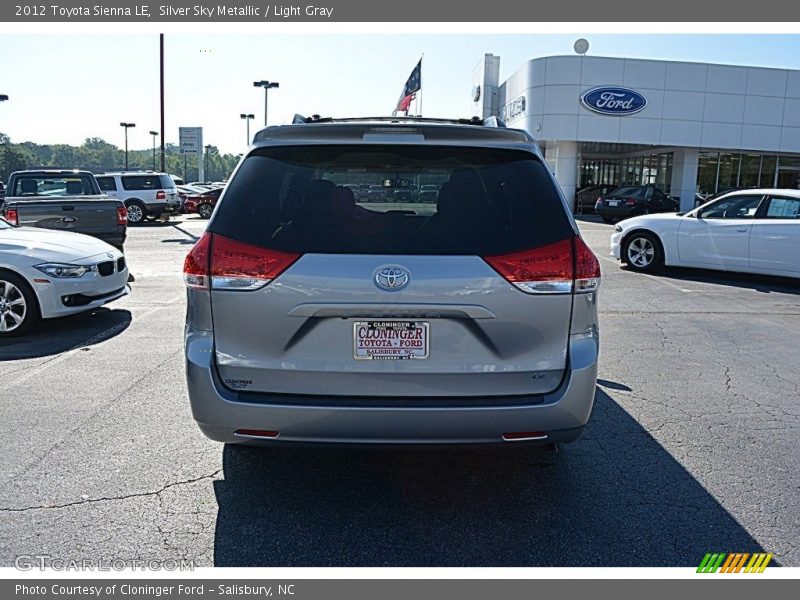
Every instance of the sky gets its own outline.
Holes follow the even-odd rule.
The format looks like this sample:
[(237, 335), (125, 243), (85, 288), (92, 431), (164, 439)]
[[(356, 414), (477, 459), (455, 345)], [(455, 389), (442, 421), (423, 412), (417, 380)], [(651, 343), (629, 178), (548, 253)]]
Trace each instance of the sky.
[[(240, 113), (254, 113), (251, 133), (263, 123), (264, 90), (252, 86), (254, 80), (278, 81), (281, 87), (269, 92), (269, 124), (289, 122), (294, 114), (332, 116), (373, 116), (390, 114), (413, 67), (423, 54), (421, 103), (423, 116), (471, 117), (471, 72), (487, 51), (501, 56), (501, 82), (525, 61), (540, 56), (572, 53), (573, 41), (582, 36), (590, 41), (589, 55), (676, 60), (800, 69), (800, 35), (701, 35), (583, 35), (579, 32), (573, 35), (511, 34), (340, 35), (320, 34), (166, 34), (166, 142), (178, 143), (178, 126), (202, 126), (205, 144), (217, 145), (223, 152), (238, 154), (246, 149), (246, 129)], [(0, 104), (0, 130), (16, 142), (80, 144), (87, 137), (100, 137), (121, 147), (125, 143), (120, 121), (136, 123), (129, 133), (130, 149), (151, 148), (152, 138), (147, 131), (159, 129), (159, 100), (158, 35), (32, 34), (0, 34), (0, 92), (11, 99)]]

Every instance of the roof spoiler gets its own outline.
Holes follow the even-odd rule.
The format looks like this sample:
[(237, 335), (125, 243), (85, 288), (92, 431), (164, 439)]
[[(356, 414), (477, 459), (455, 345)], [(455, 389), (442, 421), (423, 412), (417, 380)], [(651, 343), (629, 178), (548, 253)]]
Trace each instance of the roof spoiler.
[(342, 118), (322, 117), (317, 114), (307, 117), (299, 114), (295, 114), (292, 121), (293, 125), (313, 123), (339, 123), (373, 121), (396, 123), (404, 122), (427, 123), (435, 124), (440, 123), (470, 125), (499, 128), (506, 128), (506, 123), (494, 115), (484, 119), (477, 117), (457, 119), (414, 117), (389, 117), (385, 116), (373, 117), (349, 118)]

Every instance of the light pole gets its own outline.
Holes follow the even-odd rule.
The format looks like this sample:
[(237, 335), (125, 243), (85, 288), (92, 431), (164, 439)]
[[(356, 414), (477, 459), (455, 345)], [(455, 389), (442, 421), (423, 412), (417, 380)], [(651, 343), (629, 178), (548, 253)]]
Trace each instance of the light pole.
[(264, 126), (268, 125), (267, 124), (268, 106), (268, 93), (269, 89), (274, 88), (279, 88), (279, 83), (262, 80), (253, 82), (254, 87), (263, 87), (265, 92)]
[(125, 171), (129, 170), (128, 169), (128, 129), (134, 127), (135, 127), (135, 123), (120, 122), (120, 126), (124, 128), (125, 134)]
[(205, 152), (204, 153), (204, 161), (205, 165), (204, 172), (204, 179), (208, 178), (209, 180), (210, 178), (208, 172), (208, 163), (209, 149), (213, 146), (209, 145), (205, 145), (204, 148)]
[(160, 134), (161, 138), (160, 151), (160, 164), (161, 172), (166, 172), (165, 135), (165, 83), (164, 60), (164, 34), (162, 33), (159, 38), (160, 60)]
[(254, 119), (254, 114), (246, 114), (242, 113), (244, 114), (240, 114), (240, 118), (246, 120), (246, 145), (249, 146), (250, 144), (250, 120)]
[(156, 137), (160, 134), (156, 131), (151, 130), (149, 133), (152, 137), (153, 141), (153, 171), (157, 170), (156, 169)]

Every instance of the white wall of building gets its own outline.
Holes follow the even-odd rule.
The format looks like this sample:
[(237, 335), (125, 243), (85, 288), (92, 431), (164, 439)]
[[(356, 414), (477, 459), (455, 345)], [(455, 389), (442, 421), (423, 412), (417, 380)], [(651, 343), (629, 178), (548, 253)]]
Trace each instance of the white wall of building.
[[(497, 111), (503, 116), (504, 108), (513, 106), (513, 114), (504, 115), (509, 126), (528, 130), (546, 148), (551, 141), (561, 148), (563, 142), (598, 142), (651, 145), (676, 149), (675, 160), (680, 160), (680, 168), (673, 168), (672, 193), (680, 196), (687, 206), (693, 203), (696, 180), (697, 154), (700, 149), (778, 153), (800, 153), (800, 70), (571, 55), (546, 57), (531, 60), (524, 64), (505, 82), (497, 86)], [(638, 113), (622, 116), (601, 115), (587, 109), (580, 102), (581, 94), (597, 86), (618, 86), (630, 88), (646, 97), (647, 105)], [(567, 188), (574, 190), (577, 166), (574, 173), (563, 167), (558, 178), (571, 201)], [(487, 54), (482, 65), (491, 57), (491, 71), (484, 67), (473, 74), (473, 86), (482, 72), (499, 72), (499, 57)], [(474, 103), (475, 115), (488, 116), (486, 98)], [(524, 98), (524, 111), (519, 112), (520, 98)], [(565, 153), (572, 154), (572, 146), (565, 145)]]
[[(505, 103), (521, 95), (526, 97), (526, 113), (508, 121), (509, 126), (525, 128), (534, 133), (539, 126), (539, 139), (585, 141), (794, 153), (800, 152), (800, 71), (724, 65), (581, 56), (540, 57), (529, 61), (505, 82)], [(630, 87), (646, 97), (647, 105), (641, 112), (625, 116), (597, 115), (580, 104), (580, 95), (589, 89), (601, 85)]]

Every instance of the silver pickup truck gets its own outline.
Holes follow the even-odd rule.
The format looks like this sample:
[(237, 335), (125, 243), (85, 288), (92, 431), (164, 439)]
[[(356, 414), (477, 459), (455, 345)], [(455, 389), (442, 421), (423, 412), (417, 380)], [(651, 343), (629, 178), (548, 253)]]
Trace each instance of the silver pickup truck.
[(102, 194), (94, 175), (87, 171), (51, 169), (17, 171), (11, 174), (0, 210), (5, 220), (15, 225), (54, 229), (86, 234), (96, 237), (122, 250), (127, 230), (127, 210), (122, 202)]

